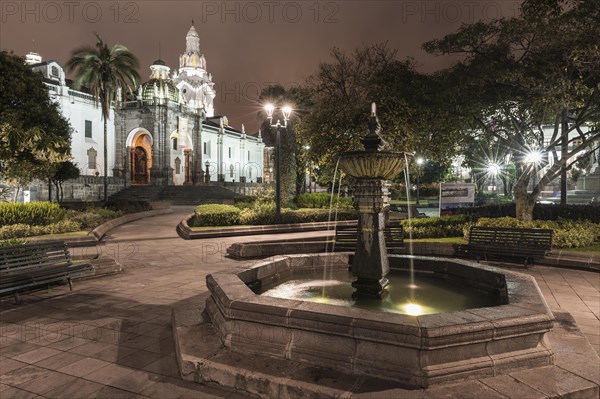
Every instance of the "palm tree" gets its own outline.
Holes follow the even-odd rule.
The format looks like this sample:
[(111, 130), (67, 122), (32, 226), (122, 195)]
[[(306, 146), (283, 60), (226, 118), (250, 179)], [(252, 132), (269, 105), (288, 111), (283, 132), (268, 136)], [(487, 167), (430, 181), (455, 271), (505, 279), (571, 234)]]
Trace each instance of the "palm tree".
[(107, 202), (108, 184), (107, 139), (107, 121), (109, 117), (111, 103), (115, 100), (119, 88), (133, 93), (139, 79), (139, 75), (137, 71), (139, 64), (138, 60), (125, 46), (118, 44), (111, 48), (96, 34), (96, 47), (86, 46), (75, 49), (66, 65), (68, 72), (75, 72), (75, 87), (86, 86), (95, 98), (96, 104), (100, 104), (102, 113), (104, 128), (104, 201)]

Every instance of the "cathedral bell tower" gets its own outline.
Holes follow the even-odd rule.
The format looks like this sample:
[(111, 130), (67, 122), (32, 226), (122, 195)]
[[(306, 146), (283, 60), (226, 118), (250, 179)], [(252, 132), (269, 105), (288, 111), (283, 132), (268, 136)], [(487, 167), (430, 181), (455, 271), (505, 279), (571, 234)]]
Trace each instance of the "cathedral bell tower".
[(186, 36), (186, 45), (185, 52), (179, 56), (179, 70), (173, 74), (173, 81), (179, 91), (179, 97), (181, 104), (198, 112), (203, 110), (206, 116), (210, 117), (214, 115), (214, 107), (213, 102), (216, 95), (211, 74), (208, 73), (206, 67), (206, 60), (204, 56), (200, 51), (200, 40), (192, 20), (192, 24)]

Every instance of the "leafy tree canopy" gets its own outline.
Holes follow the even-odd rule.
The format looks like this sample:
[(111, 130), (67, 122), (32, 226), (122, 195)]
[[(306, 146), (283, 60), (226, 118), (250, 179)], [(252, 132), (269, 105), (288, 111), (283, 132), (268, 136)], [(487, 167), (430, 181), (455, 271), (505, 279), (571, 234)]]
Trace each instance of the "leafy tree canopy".
[(415, 64), (411, 59), (399, 60), (396, 52), (385, 43), (358, 48), (350, 55), (336, 48), (331, 51), (332, 62), (320, 64), (316, 73), (309, 78), (307, 86), (314, 102), (311, 111), (301, 121), (297, 130), (304, 140), (310, 144), (323, 167), (327, 164), (335, 164), (338, 154), (345, 151), (361, 149), (360, 138), (366, 134), (371, 102), (377, 102), (377, 113), (383, 129), (383, 137), (388, 143), (388, 149), (400, 151), (415, 152), (429, 159), (442, 160), (453, 154), (461, 140), (459, 131), (452, 122), (453, 116), (452, 110), (439, 94), (439, 87), (443, 82), (440, 76), (419, 74), (415, 69)]
[[(463, 26), (457, 32), (425, 44), (424, 48), (431, 53), (443, 55), (454, 54), (462, 55), (462, 61), (439, 74), (445, 79), (443, 96), (452, 102), (462, 128), (476, 138), (480, 137), (488, 145), (492, 141), (510, 156), (516, 167), (516, 181), (513, 192), (517, 203), (517, 215), (524, 220), (530, 219), (535, 202), (544, 186), (569, 169), (578, 156), (587, 156), (597, 147), (600, 136), (600, 21), (600, 3), (595, 0), (526, 0), (522, 5), (520, 17), (505, 18)], [(549, 154), (548, 166), (532, 193), (527, 192), (528, 183), (543, 165), (529, 162), (526, 155), (533, 151)], [(544, 136), (544, 129), (553, 131), (550, 138)]]
[(68, 122), (61, 115), (56, 104), (50, 100), (47, 89), (42, 82), (42, 77), (26, 66), (23, 59), (3, 51), (0, 54), (0, 131), (0, 156), (2, 177), (10, 184), (16, 186), (26, 185), (34, 178), (45, 179), (52, 175), (56, 165), (70, 157), (70, 139), (71, 129)]

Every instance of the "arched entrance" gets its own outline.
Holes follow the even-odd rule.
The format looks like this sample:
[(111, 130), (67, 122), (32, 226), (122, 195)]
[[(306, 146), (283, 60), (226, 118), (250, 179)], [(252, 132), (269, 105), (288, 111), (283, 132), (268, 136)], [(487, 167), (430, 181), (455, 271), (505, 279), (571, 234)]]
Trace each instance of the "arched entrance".
[(141, 129), (137, 129), (130, 133), (127, 142), (129, 150), (129, 160), (130, 178), (132, 184), (150, 184), (150, 170), (152, 167), (152, 138), (148, 131)]
[(131, 178), (133, 184), (149, 184), (148, 161), (148, 155), (144, 147), (140, 146), (136, 146), (132, 152), (132, 180)]

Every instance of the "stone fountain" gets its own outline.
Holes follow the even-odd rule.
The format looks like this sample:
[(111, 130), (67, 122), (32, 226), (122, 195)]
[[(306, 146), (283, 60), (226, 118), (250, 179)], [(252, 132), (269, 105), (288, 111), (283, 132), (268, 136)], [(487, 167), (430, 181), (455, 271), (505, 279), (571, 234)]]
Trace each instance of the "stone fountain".
[(354, 191), (354, 205), (359, 212), (357, 246), (352, 265), (352, 274), (358, 278), (352, 284), (355, 289), (354, 297), (375, 297), (380, 298), (386, 295), (384, 289), (388, 282), (386, 277), (389, 272), (389, 264), (384, 236), (385, 218), (384, 212), (389, 205), (388, 192), (386, 181), (398, 175), (403, 169), (405, 165), (404, 153), (400, 152), (383, 151), (384, 143), (380, 135), (381, 129), (376, 113), (376, 106), (374, 102), (368, 124), (369, 134), (361, 139), (365, 151), (347, 152), (342, 154), (339, 162), (340, 168), (355, 180)]
[[(196, 310), (172, 313), (181, 375), (186, 379), (225, 386), (266, 397), (348, 397), (356, 391), (393, 388), (400, 394), (417, 389), (436, 389), (437, 385), (452, 381), (457, 396), (482, 382), (502, 387), (510, 378), (527, 380), (533, 371), (539, 380), (552, 382), (554, 354), (546, 336), (553, 328), (554, 317), (533, 277), (464, 260), (387, 254), (383, 232), (387, 193), (385, 181), (398, 173), (404, 165), (404, 153), (384, 151), (376, 114), (373, 108), (369, 123), (369, 134), (362, 140), (366, 151), (341, 154), (340, 165), (356, 181), (355, 204), (360, 212), (358, 244), (355, 253), (300, 254), (270, 258), (248, 268), (214, 273), (206, 277), (206, 284), (210, 294), (201, 313)], [(423, 314), (402, 314), (289, 298), (262, 295), (261, 287), (282, 285), (297, 273), (311, 273), (313, 280), (322, 280), (325, 267), (345, 271), (352, 255), (356, 302), (364, 297), (385, 297), (388, 271), (406, 273), (413, 266), (416, 273), (448, 282), (457, 292), (469, 287), (497, 298), (497, 306), (478, 306), (445, 313)], [(571, 367), (567, 361), (561, 360), (560, 370)], [(518, 393), (505, 396), (519, 397)]]

